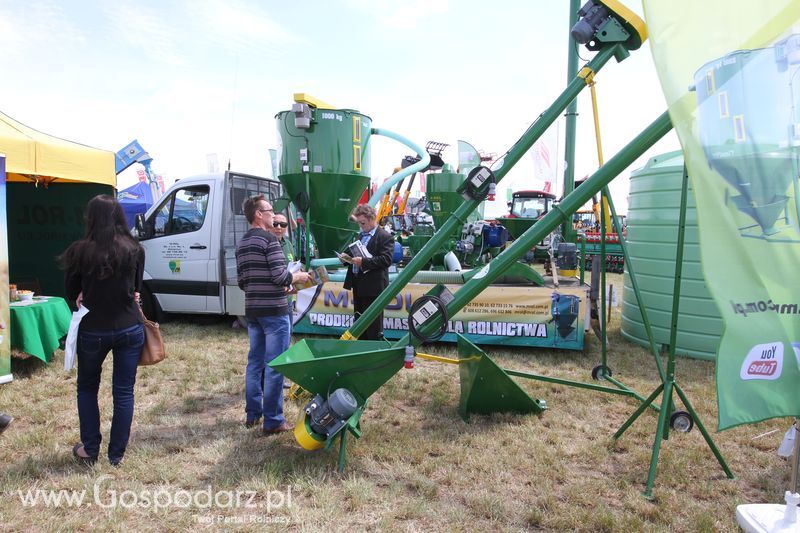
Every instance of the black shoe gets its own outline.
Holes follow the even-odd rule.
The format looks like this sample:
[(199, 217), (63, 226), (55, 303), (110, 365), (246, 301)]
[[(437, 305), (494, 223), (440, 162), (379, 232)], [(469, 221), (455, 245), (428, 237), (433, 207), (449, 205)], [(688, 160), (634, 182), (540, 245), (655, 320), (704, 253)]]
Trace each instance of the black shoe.
[(109, 458), (109, 462), (111, 466), (115, 467), (119, 467), (121, 466), (122, 458), (117, 458), (115, 459)]
[(270, 436), (278, 434), (285, 432), (293, 431), (294, 427), (285, 421), (278, 426), (274, 428), (269, 429), (265, 428), (262, 429), (262, 435), (266, 436)]
[(4, 413), (0, 413), (0, 434), (2, 434), (8, 427), (14, 419), (11, 416)]
[(261, 419), (260, 417), (255, 419), (250, 420), (246, 420), (245, 425), (244, 423), (245, 428), (250, 429), (259, 425), (260, 425)]
[(97, 461), (97, 456), (85, 456), (79, 455), (78, 450), (83, 449), (84, 453), (86, 453), (83, 443), (76, 443), (73, 448), (72, 452), (74, 457), (78, 463), (86, 466), (90, 466), (94, 465)]

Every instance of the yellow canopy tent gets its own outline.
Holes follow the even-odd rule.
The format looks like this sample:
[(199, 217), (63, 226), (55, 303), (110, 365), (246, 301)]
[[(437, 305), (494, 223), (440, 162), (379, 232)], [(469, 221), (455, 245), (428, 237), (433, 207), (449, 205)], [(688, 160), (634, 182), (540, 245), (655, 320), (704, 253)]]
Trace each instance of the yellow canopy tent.
[[(113, 152), (97, 149), (42, 133), (0, 113), (0, 152), (6, 156), (6, 195), (4, 208), (7, 225), (3, 232), (7, 235), (9, 279), (21, 288), (27, 288), (46, 295), (64, 296), (63, 274), (55, 259), (72, 242), (82, 237), (84, 232), (83, 212), (88, 201), (97, 194), (113, 194), (116, 185), (115, 156)], [(3, 375), (3, 354), (0, 352), (0, 383)], [(0, 294), (9, 294), (0, 281)]]
[(50, 183), (55, 180), (64, 180), (93, 183), (116, 186), (115, 156), (113, 152), (101, 150), (46, 134), (29, 127), (0, 112), (0, 153), (6, 154), (6, 169), (8, 181), (30, 181)]

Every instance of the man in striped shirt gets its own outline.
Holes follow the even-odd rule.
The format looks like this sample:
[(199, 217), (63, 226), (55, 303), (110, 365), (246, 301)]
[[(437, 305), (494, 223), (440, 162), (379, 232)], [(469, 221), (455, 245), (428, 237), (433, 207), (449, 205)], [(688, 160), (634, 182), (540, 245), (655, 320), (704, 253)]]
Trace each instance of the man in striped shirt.
[(263, 434), (268, 435), (292, 430), (283, 415), (283, 375), (266, 365), (289, 348), (291, 320), (288, 308), (287, 293), (293, 283), (304, 283), (308, 281), (308, 274), (304, 272), (292, 273), (288, 271), (282, 248), (275, 235), (271, 233), (274, 214), (272, 206), (262, 195), (244, 200), (243, 211), (251, 227), (240, 240), (236, 250), (238, 285), (245, 293), (245, 315), (247, 320), (250, 343), (246, 373), (246, 428), (257, 426), (263, 415)]

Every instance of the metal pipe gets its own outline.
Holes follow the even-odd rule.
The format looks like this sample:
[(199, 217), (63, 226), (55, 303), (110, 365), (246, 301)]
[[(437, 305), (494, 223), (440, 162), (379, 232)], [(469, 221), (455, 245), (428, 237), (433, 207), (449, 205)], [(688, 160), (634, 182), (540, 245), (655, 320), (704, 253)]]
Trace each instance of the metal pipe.
[(587, 389), (602, 392), (632, 397), (637, 395), (629, 389), (618, 389), (595, 384), (576, 381), (524, 372), (516, 371), (508, 369), (503, 369), (506, 374), (513, 376), (536, 380), (551, 383)]
[[(607, 367), (607, 322), (606, 307), (608, 303), (606, 296), (607, 287), (606, 264), (607, 260), (606, 253), (606, 233), (607, 231), (604, 206), (605, 202), (605, 196), (603, 192), (608, 189), (604, 186), (600, 194), (601, 216), (600, 225), (601, 233), (599, 261), (600, 273), (600, 292), (601, 290), (600, 298), (601, 306), (600, 313), (601, 341), (601, 359), (602, 371), (604, 374)], [(600, 159), (602, 167), (602, 156)]]
[(664, 381), (666, 377), (655, 342), (651, 325), (638, 284), (635, 268), (628, 251), (627, 244), (623, 238), (623, 232), (618, 219), (612, 198), (608, 195), (609, 206), (612, 216), (612, 220), (619, 239), (623, 254), (624, 265), (626, 266), (638, 307), (642, 314), (643, 322), (648, 339), (651, 352), (653, 356), (662, 382)]
[[(516, 262), (535, 244), (566, 220), (570, 220), (570, 215), (579, 208), (672, 129), (672, 125), (668, 113), (664, 113), (579, 187), (563, 199), (561, 203), (546, 214), (481, 271), (481, 275), (476, 275), (467, 282), (454, 294), (454, 298), (447, 306), (448, 316), (453, 316)], [(420, 330), (423, 335), (428, 335), (441, 325), (441, 315), (422, 324)], [(411, 342), (417, 346), (420, 342), (416, 337), (410, 341), (407, 334), (393, 346), (402, 346)]]
[[(348, 339), (358, 338), (385, 307), (411, 279), (420, 270), (429, 262), (432, 256), (440, 250), (455, 230), (466, 222), (467, 216), (477, 208), (483, 201), (474, 199), (465, 201), (437, 231), (398, 276), (373, 302), (341, 338)], [(560, 114), (578, 95), (587, 86), (583, 78), (575, 77), (553, 103), (525, 132), (497, 163), (494, 170), (495, 178), (499, 182), (541, 136)], [(627, 52), (621, 44), (614, 44), (600, 50), (586, 66), (597, 73), (612, 57), (618, 54), (625, 55)]]

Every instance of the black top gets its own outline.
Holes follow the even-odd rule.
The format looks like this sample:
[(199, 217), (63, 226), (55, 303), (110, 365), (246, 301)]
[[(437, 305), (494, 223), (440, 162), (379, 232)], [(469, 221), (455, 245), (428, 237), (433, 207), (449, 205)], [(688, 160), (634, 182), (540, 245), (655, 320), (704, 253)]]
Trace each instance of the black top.
[(92, 276), (85, 276), (80, 272), (67, 271), (65, 275), (66, 296), (72, 305), (82, 291), (83, 294), (83, 306), (90, 310), (81, 320), (80, 329), (84, 331), (106, 331), (126, 328), (143, 322), (138, 306), (134, 299), (134, 292), (140, 292), (142, 282), (145, 257), (143, 248), (139, 247), (136, 265), (124, 272), (116, 272), (109, 278), (100, 280)]
[(349, 264), (343, 287), (347, 290), (353, 289), (354, 295), (361, 298), (366, 297), (377, 297), (389, 284), (388, 269), (391, 265), (394, 251), (394, 238), (378, 225), (374, 234), (367, 243), (366, 248), (373, 257), (369, 259), (363, 259), (362, 268), (358, 274), (353, 273), (353, 266)]

